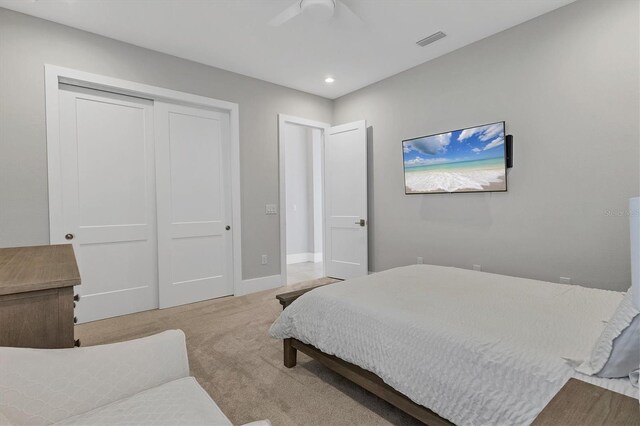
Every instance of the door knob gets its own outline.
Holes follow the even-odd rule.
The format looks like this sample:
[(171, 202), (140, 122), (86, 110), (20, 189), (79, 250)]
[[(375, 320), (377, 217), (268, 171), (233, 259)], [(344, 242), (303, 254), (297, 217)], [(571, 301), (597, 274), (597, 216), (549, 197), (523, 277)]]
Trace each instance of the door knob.
[(225, 228), (227, 231), (231, 229), (231, 228), (228, 224)]
[(72, 240), (74, 237), (74, 235), (70, 233), (69, 233), (65, 235), (65, 239), (68, 240)]
[(361, 219), (357, 222), (354, 223), (357, 224), (361, 226), (362, 227), (364, 227), (366, 223), (365, 219)]

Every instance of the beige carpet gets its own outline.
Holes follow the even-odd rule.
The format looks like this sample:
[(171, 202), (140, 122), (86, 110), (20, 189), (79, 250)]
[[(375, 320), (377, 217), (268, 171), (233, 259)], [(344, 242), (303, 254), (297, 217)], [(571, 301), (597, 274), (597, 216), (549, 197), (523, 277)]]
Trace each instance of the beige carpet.
[(282, 309), (275, 298), (276, 294), (332, 280), (322, 279), (240, 297), (229, 297), (162, 310), (149, 311), (76, 326), (76, 337), (81, 339), (83, 346), (115, 342), (145, 336), (169, 329), (181, 329), (186, 333), (191, 372), (235, 425), (267, 418), (275, 425), (364, 425), (419, 424), (417, 421), (385, 402), (332, 372), (302, 353), (298, 353), (298, 366), (289, 370), (282, 365), (282, 342), (269, 337), (268, 329)]

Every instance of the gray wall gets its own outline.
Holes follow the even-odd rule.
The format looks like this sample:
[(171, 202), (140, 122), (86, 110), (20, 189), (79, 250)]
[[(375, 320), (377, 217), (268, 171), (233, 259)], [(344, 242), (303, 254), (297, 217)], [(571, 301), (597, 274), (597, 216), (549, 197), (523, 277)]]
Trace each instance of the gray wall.
[(320, 259), (323, 252), (323, 247), (324, 243), (323, 238), (323, 188), (322, 161), (323, 143), (322, 132), (318, 129), (311, 129), (312, 149), (312, 161), (313, 183), (313, 226), (314, 244), (312, 252)]
[[(277, 113), (285, 113), (336, 124), (365, 118), (370, 126), (370, 264), (373, 271), (415, 262), (415, 256), (423, 256), (428, 263), (466, 267), (480, 263), (486, 271), (557, 281), (559, 276), (570, 276), (574, 283), (621, 290), (630, 283), (627, 198), (639, 194), (639, 57), (638, 2), (634, 0), (598, 1), (582, 0), (339, 99), (335, 102), (137, 47), (0, 8), (0, 246), (43, 244), (48, 243), (48, 215), (43, 66), (48, 63), (232, 101), (240, 105), (243, 248), (243, 279), (279, 274), (279, 217), (264, 215), (264, 203), (278, 203)], [(505, 119), (515, 141), (515, 167), (509, 173), (509, 193), (404, 196), (401, 139)], [(260, 265), (260, 254), (269, 255), (269, 265)]]
[[(197, 94), (238, 103), (240, 110), (243, 279), (279, 274), (279, 216), (265, 216), (265, 203), (278, 203), (277, 113), (285, 113), (325, 122), (331, 119), (332, 101), (218, 69), (137, 47), (0, 8), (0, 246), (47, 244), (49, 240), (44, 90), (44, 63), (52, 64)], [(268, 254), (269, 265), (261, 266), (261, 254)]]
[[(561, 276), (571, 277), (573, 283), (622, 291), (630, 286), (629, 221), (626, 213), (628, 198), (640, 194), (639, 147), (639, 2), (635, 0), (598, 1), (582, 0), (336, 100), (333, 124), (365, 119), (370, 127), (370, 266), (376, 271), (416, 262), (416, 256), (423, 256), (425, 263), (469, 268), (480, 263), (485, 271), (555, 281)], [(514, 134), (515, 167), (508, 172), (508, 193), (480, 194), (404, 195), (401, 140), (408, 138), (506, 119), (508, 133)]]

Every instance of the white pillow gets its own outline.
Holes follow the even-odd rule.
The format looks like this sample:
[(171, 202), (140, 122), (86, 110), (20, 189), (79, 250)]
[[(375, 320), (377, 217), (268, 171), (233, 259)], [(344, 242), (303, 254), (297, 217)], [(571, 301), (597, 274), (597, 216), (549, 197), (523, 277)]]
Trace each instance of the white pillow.
[(632, 385), (637, 388), (639, 387), (640, 372), (640, 368), (634, 370), (629, 374), (629, 378)]
[(636, 315), (629, 326), (613, 341), (613, 345), (610, 356), (603, 368), (597, 373), (597, 377), (612, 378), (628, 377), (630, 372), (636, 369), (640, 366), (640, 315)]
[[(627, 330), (634, 319), (640, 312), (633, 306), (633, 299), (632, 290), (629, 289), (601, 334), (593, 349), (589, 359), (585, 361), (575, 369), (579, 372), (588, 375), (596, 375), (601, 372), (611, 357), (615, 339)], [(625, 377), (635, 368), (632, 368), (623, 375)], [(634, 340), (639, 337), (631, 335), (630, 340)], [(613, 362), (618, 362), (618, 359), (612, 359)], [(630, 328), (629, 333), (634, 333)]]

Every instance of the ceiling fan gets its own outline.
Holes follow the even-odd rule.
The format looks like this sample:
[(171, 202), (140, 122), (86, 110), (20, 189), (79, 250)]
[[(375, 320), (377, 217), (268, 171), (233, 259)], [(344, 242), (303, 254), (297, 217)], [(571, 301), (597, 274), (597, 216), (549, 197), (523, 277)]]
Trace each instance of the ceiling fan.
[(268, 24), (272, 26), (280, 26), (299, 15), (302, 15), (316, 21), (324, 22), (322, 21), (336, 20), (341, 24), (354, 27), (364, 25), (363, 21), (341, 0), (296, 0), (293, 4), (285, 9), (273, 18)]

